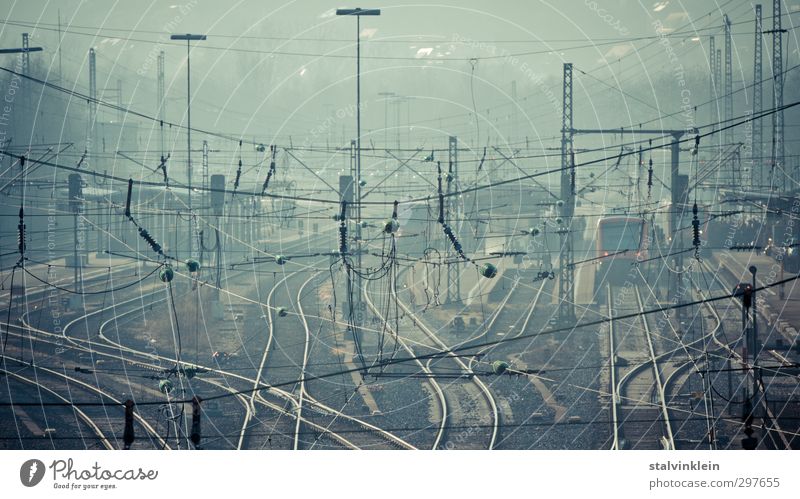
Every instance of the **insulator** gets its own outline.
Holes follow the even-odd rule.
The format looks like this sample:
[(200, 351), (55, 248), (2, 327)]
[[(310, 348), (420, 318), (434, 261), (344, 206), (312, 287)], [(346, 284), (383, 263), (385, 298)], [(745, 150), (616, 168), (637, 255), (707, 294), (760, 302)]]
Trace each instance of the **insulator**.
[(139, 227), (138, 231), (141, 237), (149, 244), (153, 251), (160, 255), (164, 255), (161, 247), (145, 229)]
[(396, 218), (392, 218), (384, 221), (384, 227), (383, 229), (385, 233), (390, 234), (397, 232), (399, 228), (399, 223)]
[(570, 158), (571, 162), (570, 163), (571, 167), (570, 172), (570, 178), (571, 194), (575, 194), (576, 181), (575, 162), (574, 151), (570, 151)]
[(700, 238), (700, 223), (698, 217), (698, 210), (697, 203), (694, 203), (693, 208), (693, 218), (692, 222), (693, 234), (693, 245), (698, 251), (701, 243)]
[(280, 317), (286, 317), (288, 314), (288, 310), (284, 307), (278, 307), (277, 310), (277, 315)]
[(451, 242), (455, 251), (459, 254), (462, 258), (467, 259), (466, 255), (464, 253), (461, 245), (449, 225), (445, 224), (444, 223), (443, 228), (445, 234)]
[(393, 219), (397, 219), (398, 217), (398, 207), (399, 203), (396, 199), (394, 202), (392, 216)]
[(275, 263), (277, 263), (279, 265), (283, 265), (287, 262), (287, 258), (285, 256), (281, 255), (276, 255), (275, 258)]
[(347, 252), (347, 230), (346, 221), (347, 201), (342, 199), (341, 206), (341, 210), (339, 216), (340, 225), (339, 230), (339, 253), (344, 256)]
[(171, 266), (165, 265), (159, 272), (159, 277), (162, 282), (168, 283), (172, 281), (174, 277), (174, 272)]
[(273, 171), (271, 167), (267, 174), (266, 178), (262, 186), (261, 196), (262, 195), (263, 196), (267, 190)]
[(238, 165), (238, 167), (234, 184), (234, 191), (238, 189), (239, 184), (241, 175), (242, 163), (241, 159), (240, 158)]
[(509, 365), (507, 362), (498, 360), (492, 363), (492, 369), (493, 373), (497, 375), (501, 375), (505, 373), (509, 367)]
[(24, 222), (24, 214), (23, 207), (20, 207), (19, 213), (18, 234), (18, 248), (20, 255), (24, 254), (26, 247), (26, 226)]
[(194, 273), (199, 271), (201, 267), (201, 266), (200, 262), (194, 259), (189, 259), (185, 262), (187, 268), (189, 272)]
[(490, 279), (494, 278), (497, 274), (497, 267), (490, 263), (485, 263), (480, 269), (480, 274), (484, 277)]
[(159, 389), (162, 393), (167, 394), (171, 393), (174, 387), (173, 388), (173, 383), (168, 379), (163, 379), (159, 381)]

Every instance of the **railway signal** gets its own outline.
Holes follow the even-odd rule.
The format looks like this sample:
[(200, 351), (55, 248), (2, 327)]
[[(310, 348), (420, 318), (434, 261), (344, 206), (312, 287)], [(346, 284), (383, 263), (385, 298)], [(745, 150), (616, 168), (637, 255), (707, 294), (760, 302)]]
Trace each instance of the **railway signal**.
[(192, 414), (191, 433), (190, 438), (196, 450), (199, 449), (201, 438), (201, 408), (200, 404), (202, 400), (198, 395), (192, 398)]
[(124, 404), (125, 409), (124, 424), (123, 441), (125, 450), (129, 450), (135, 440), (134, 425), (133, 426), (134, 418), (133, 414), (134, 404), (133, 400), (127, 399)]

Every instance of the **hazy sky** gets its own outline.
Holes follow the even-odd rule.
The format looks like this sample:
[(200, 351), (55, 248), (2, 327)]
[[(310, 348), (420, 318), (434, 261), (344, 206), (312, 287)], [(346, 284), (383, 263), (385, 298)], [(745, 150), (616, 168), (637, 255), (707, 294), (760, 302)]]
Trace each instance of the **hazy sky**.
[[(558, 130), (562, 62), (569, 62), (612, 86), (618, 86), (668, 113), (678, 109), (680, 102), (658, 102), (658, 94), (646, 91), (652, 80), (671, 74), (680, 66), (703, 73), (709, 36), (717, 34), (717, 47), (722, 48), (722, 14), (730, 15), (734, 34), (734, 82), (752, 78), (753, 9), (750, 1), (694, 1), (572, 0), (561, 2), (503, 1), (395, 2), (377, 1), (361, 6), (382, 9), (381, 17), (362, 17), (362, 92), (366, 128), (394, 127), (418, 121), (417, 133), (481, 133), (468, 121), (474, 107), (484, 119), (484, 135), (511, 117), (512, 80), (516, 82), (520, 114), (537, 116), (530, 135), (552, 134)], [(355, 93), (355, 19), (334, 16), (334, 8), (358, 6), (310, 0), (287, 2), (244, 0), (237, 2), (189, 1), (3, 1), (6, 24), (0, 27), (0, 44), (16, 47), (24, 30), (32, 34), (31, 44), (44, 46), (44, 52), (34, 56), (50, 69), (49, 78), (59, 77), (58, 24), (60, 11), (63, 41), (60, 54), (65, 83), (85, 92), (88, 85), (87, 50), (94, 46), (98, 54), (98, 86), (115, 89), (117, 78), (123, 81), (123, 102), (148, 113), (155, 109), (156, 54), (164, 49), (167, 61), (168, 119), (182, 121), (185, 98), (185, 45), (167, 40), (169, 33), (205, 33), (209, 40), (197, 43), (191, 57), (194, 101), (193, 124), (199, 127), (218, 127), (235, 133), (293, 135), (298, 141), (348, 135)], [(787, 67), (797, 60), (796, 32), (792, 29), (800, 3), (786, 1)], [(603, 95), (603, 85), (586, 76), (575, 83), (589, 94)], [(385, 104), (378, 92), (412, 96), (410, 100)], [(771, 27), (771, 5), (764, 5), (765, 28)], [(659, 41), (656, 36), (676, 30), (686, 33)]]

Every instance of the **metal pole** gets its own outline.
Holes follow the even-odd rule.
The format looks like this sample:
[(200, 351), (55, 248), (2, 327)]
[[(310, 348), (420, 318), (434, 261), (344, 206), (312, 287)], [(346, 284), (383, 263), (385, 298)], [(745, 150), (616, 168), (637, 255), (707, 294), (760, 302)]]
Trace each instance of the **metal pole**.
[[(754, 398), (758, 391), (758, 376), (756, 367), (758, 355), (758, 346), (757, 313), (756, 290), (756, 276), (757, 270), (756, 266), (750, 266), (749, 269), (752, 275), (752, 285), (753, 289), (751, 306), (752, 310), (751, 314), (751, 343), (750, 348), (752, 353), (753, 379), (753, 392)], [(753, 404), (754, 409), (758, 404)]]
[[(361, 268), (361, 200), (361, 130), (360, 107), (360, 16), (356, 16), (357, 24), (356, 36), (357, 42), (357, 110), (356, 108), (357, 122), (356, 167), (356, 177), (355, 181), (356, 197), (358, 203), (356, 209), (356, 231), (357, 243), (356, 247), (358, 251), (357, 256), (357, 264), (360, 270)], [(360, 278), (357, 279), (358, 287), (358, 302), (360, 307), (361, 297)]]
[[(763, 29), (762, 24), (762, 9), (760, 4), (755, 5), (755, 28), (754, 51), (753, 92), (753, 116), (758, 116), (762, 112), (763, 106), (762, 63), (762, 33)], [(762, 176), (763, 170), (763, 153), (762, 149), (763, 139), (763, 125), (762, 120), (754, 120), (751, 140), (751, 186), (755, 188), (763, 187), (764, 183)]]
[(190, 258), (193, 257), (192, 224), (192, 219), (191, 215), (192, 209), (192, 176), (191, 153), (191, 109), (190, 72), (190, 41), (187, 37), (187, 174), (188, 196), (188, 204), (190, 215), (188, 234), (188, 254)]
[[(191, 74), (190, 59), (190, 45), (192, 40), (197, 41), (207, 40), (206, 35), (184, 34), (186, 35), (171, 35), (170, 40), (185, 40), (187, 43), (187, 181), (188, 193), (187, 197), (188, 207), (191, 215), (192, 209), (192, 175), (191, 152), (191, 87), (190, 78)], [(194, 256), (192, 223), (194, 219), (190, 218), (190, 222), (188, 230), (189, 239), (188, 244), (188, 257)]]
[(78, 258), (78, 214), (77, 209), (74, 212), (73, 237), (74, 235), (74, 259), (73, 263), (74, 269), (74, 285), (75, 293), (78, 294), (81, 292), (79, 279)]

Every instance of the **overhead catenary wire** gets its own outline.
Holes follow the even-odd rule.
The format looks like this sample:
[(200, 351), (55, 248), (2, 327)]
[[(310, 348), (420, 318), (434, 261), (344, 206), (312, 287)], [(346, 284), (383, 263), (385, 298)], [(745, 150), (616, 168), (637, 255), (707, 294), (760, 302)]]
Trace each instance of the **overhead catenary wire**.
[[(561, 172), (564, 168), (559, 167), (512, 178), (455, 190), (448, 193), (443, 193), (444, 197), (452, 197), (519, 182)], [(698, 135), (702, 137), (709, 137), (725, 131), (800, 105), (800, 100), (777, 108), (769, 109), (757, 115), (745, 115), (745, 118), (739, 117), (734, 119), (740, 120)], [(29, 160), (61, 170), (85, 173), (94, 177), (126, 183), (128, 179), (106, 173), (90, 172), (65, 165), (44, 161)], [(307, 197), (266, 193), (265, 196), (273, 198), (327, 204), (339, 204), (339, 200)], [(409, 204), (432, 201), (431, 195), (399, 201), (400, 204)], [(575, 169), (605, 162), (605, 158), (600, 158), (574, 164)], [(232, 192), (226, 189), (218, 189), (202, 187), (198, 188), (192, 187), (194, 191), (227, 193)], [(389, 201), (360, 201), (360, 205), (375, 205), (386, 206), (394, 203)], [(140, 180), (134, 180), (135, 184), (145, 186), (163, 186), (163, 183)], [(680, 139), (668, 139), (670, 144), (675, 143), (681, 144), (695, 141), (695, 137)], [(643, 149), (645, 152), (663, 147), (660, 143)], [(260, 192), (248, 192), (242, 191), (239, 195), (261, 196)], [(17, 155), (4, 150), (0, 150), (0, 155), (17, 157)], [(172, 188), (189, 189), (186, 185), (176, 183)], [(624, 156), (639, 154), (638, 150), (623, 153)], [(705, 128), (711, 125), (707, 125), (699, 128)]]

